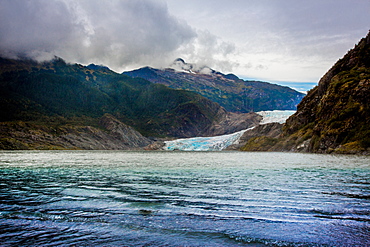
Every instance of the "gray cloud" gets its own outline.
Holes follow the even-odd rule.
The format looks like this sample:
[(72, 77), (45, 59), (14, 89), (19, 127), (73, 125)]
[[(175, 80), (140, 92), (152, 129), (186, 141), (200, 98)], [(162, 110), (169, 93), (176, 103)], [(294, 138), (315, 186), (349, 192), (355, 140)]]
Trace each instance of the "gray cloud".
[[(241, 65), (233, 68), (233, 72), (246, 78), (259, 78), (266, 80), (317, 81), (330, 67), (362, 38), (367, 34), (369, 27), (370, 0), (312, 0), (308, 1), (288, 0), (235, 0), (231, 1), (221, 0), (187, 0), (185, 5), (183, 1), (171, 0), (166, 0), (171, 11), (194, 27), (207, 30), (211, 33), (220, 37), (226, 42), (231, 41), (235, 44), (234, 59)], [(261, 70), (259, 65), (263, 65), (265, 69)]]
[(107, 65), (115, 69), (119, 69), (131, 65), (147, 63), (161, 63), (167, 56), (173, 58), (173, 52), (183, 45), (188, 43), (196, 38), (197, 34), (190, 26), (170, 15), (165, 3), (156, 1), (140, 0), (109, 1), (93, 0), (56, 0), (52, 1), (36, 0), (29, 1), (25, 0), (2, 0), (0, 10), (0, 51), (3, 56), (13, 57), (26, 56), (41, 60), (50, 58), (56, 55), (72, 62), (88, 63), (93, 62)]
[(37, 56), (54, 50), (63, 42), (69, 40), (74, 32), (70, 14), (65, 4), (61, 2), (43, 1), (24, 1), (17, 0), (13, 1), (2, 1), (0, 11), (0, 49), (3, 54), (10, 56)]
[(189, 0), (185, 1), (169, 0), (0, 0), (0, 55), (14, 58), (26, 56), (40, 60), (49, 59), (56, 55), (70, 62), (104, 64), (117, 71), (131, 69), (147, 65), (157, 67), (168, 66), (176, 57), (183, 57), (187, 62), (210, 66), (225, 73), (232, 72), (244, 77), (258, 78), (266, 80), (317, 81), (329, 67), (368, 32), (370, 4), (369, 0), (312, 0), (308, 1), (286, 0), (232, 0)]
[(235, 53), (236, 47), (232, 42), (227, 42), (216, 36), (206, 30), (197, 30), (197, 37), (191, 42), (183, 46), (177, 50), (177, 53), (184, 57), (187, 62), (195, 63), (199, 66), (207, 66), (223, 71), (233, 71), (231, 70), (239, 65), (228, 57)]

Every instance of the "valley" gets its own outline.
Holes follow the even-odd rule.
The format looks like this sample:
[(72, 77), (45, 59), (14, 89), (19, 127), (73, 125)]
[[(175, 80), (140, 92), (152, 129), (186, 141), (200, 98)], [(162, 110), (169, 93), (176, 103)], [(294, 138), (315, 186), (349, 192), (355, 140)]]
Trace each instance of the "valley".
[[(306, 96), (292, 89), (260, 81), (245, 81), (232, 74), (225, 75), (206, 66), (201, 67), (187, 63), (182, 59), (178, 59), (167, 69), (156, 69), (148, 67), (119, 74), (104, 66), (91, 64), (87, 66), (66, 63), (63, 59), (56, 57), (52, 60), (40, 63), (32, 60), (19, 60), (0, 58), (0, 149), (111, 149), (134, 150), (140, 149), (153, 150), (163, 149), (172, 150), (215, 150), (274, 151), (369, 154), (370, 138), (369, 99), (370, 35), (366, 36), (323, 76), (318, 86), (309, 91)], [(279, 115), (284, 124), (270, 123), (272, 110), (279, 110), (286, 113)], [(196, 138), (191, 141), (183, 138)]]

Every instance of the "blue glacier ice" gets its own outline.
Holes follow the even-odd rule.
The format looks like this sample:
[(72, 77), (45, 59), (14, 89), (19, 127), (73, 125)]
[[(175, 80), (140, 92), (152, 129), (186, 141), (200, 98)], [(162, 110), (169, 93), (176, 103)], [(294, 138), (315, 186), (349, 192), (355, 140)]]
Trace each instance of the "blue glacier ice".
[[(190, 138), (178, 139), (171, 141), (166, 141), (163, 149), (168, 151), (172, 151), (176, 150), (181, 151), (220, 151), (224, 149), (233, 144), (237, 144), (241, 136), (248, 130), (254, 128), (254, 127), (248, 129), (239, 131), (234, 133), (225, 135), (209, 137), (198, 137)], [(276, 110), (272, 111), (265, 111), (257, 112), (257, 114), (261, 115), (263, 118), (260, 124), (265, 124), (275, 122), (284, 123), (288, 117), (295, 113), (295, 111), (285, 111)]]
[(208, 137), (199, 137), (180, 139), (175, 140), (171, 141), (166, 141), (164, 149), (171, 151), (175, 150), (184, 151), (220, 151), (233, 144), (237, 143), (237, 142), (246, 130), (242, 130), (231, 134), (218, 136)]

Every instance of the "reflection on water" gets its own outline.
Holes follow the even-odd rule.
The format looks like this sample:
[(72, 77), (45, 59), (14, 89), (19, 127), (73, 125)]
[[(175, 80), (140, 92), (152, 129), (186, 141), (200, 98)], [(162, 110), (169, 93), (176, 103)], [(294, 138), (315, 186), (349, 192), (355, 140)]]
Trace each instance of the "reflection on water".
[(277, 153), (211, 152), (173, 152), (67, 151), (28, 151), (4, 152), (0, 153), (0, 241), (2, 246), (173, 246), (370, 246), (370, 157)]

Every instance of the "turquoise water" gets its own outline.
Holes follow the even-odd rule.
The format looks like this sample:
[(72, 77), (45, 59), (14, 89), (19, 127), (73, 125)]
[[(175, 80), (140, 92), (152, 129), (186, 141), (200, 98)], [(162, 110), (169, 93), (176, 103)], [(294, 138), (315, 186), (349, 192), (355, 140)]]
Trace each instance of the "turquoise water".
[(282, 153), (214, 152), (133, 152), (111, 151), (1, 151), (0, 156), (0, 246), (7, 246), (370, 246), (370, 157)]

